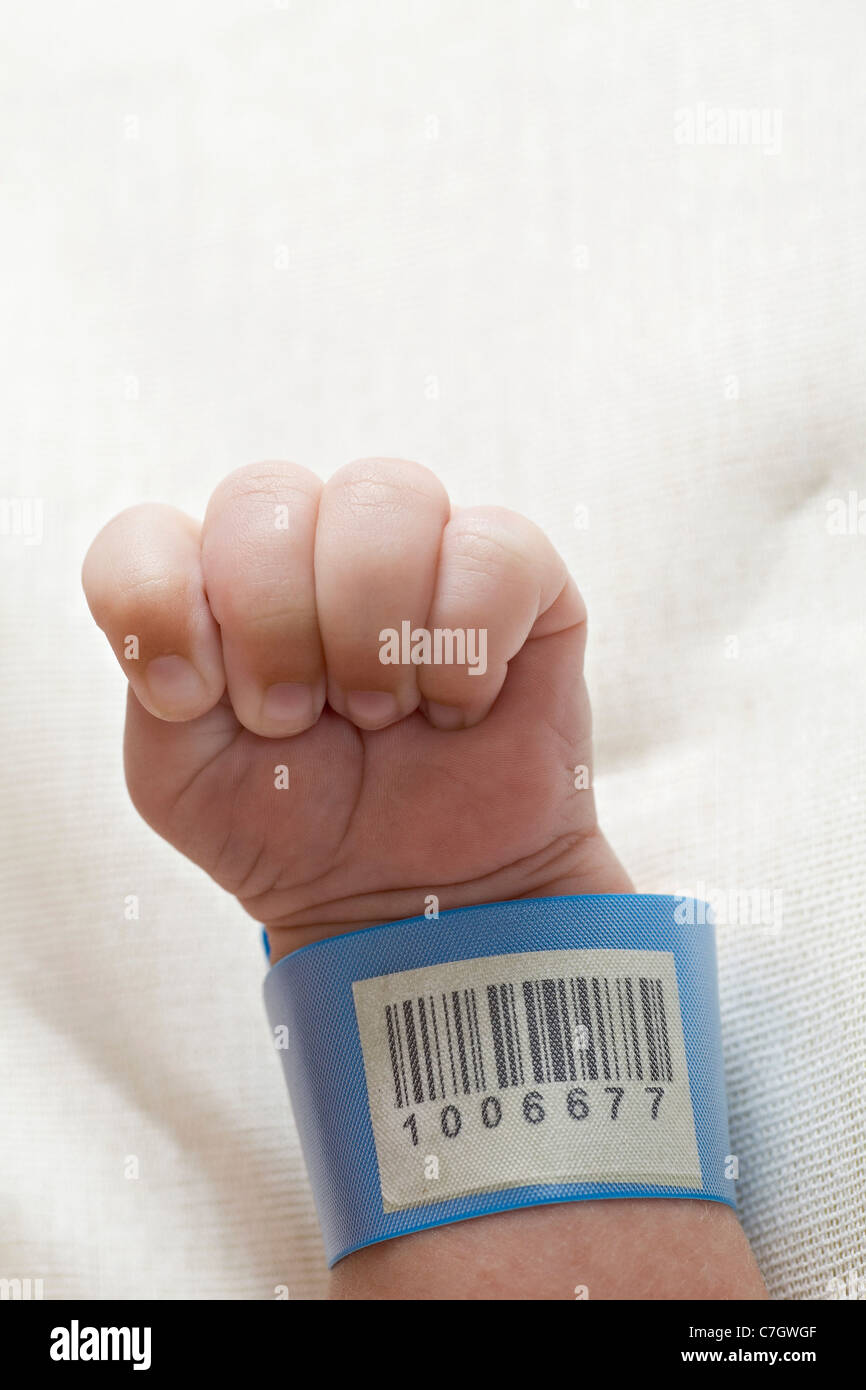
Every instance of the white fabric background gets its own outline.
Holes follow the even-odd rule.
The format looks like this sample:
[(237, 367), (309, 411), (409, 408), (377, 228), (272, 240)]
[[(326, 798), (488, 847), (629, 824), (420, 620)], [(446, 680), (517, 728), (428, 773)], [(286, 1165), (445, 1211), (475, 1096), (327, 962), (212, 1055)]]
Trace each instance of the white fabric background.
[[(90, 537), (118, 508), (142, 499), (166, 499), (199, 515), (214, 484), (234, 466), (265, 456), (293, 457), (326, 475), (349, 458), (377, 452), (420, 459), (439, 471), (457, 501), (498, 500), (534, 516), (566, 553), (589, 601), (600, 806), (609, 835), (642, 890), (781, 892), (783, 927), (722, 926), (721, 973), (733, 1129), (745, 1225), (775, 1297), (827, 1297), (827, 1281), (864, 1269), (864, 821), (864, 536), (829, 534), (828, 500), (866, 495), (865, 14), (861, 1), (497, 0), (154, 0), (146, 6), (48, 1), (3, 15), (1, 497), (43, 499), (44, 539), (29, 545), (8, 521), (0, 538), (2, 775), (2, 1277), (43, 1277), (46, 1297), (270, 1298), (281, 1283), (297, 1298), (321, 1297), (325, 1282), (317, 1226), (259, 999), (263, 964), (254, 923), (135, 817), (121, 774), (122, 679), (79, 594), (79, 564)], [(678, 145), (674, 110), (699, 105), (782, 111), (782, 147)], [(141, 896), (141, 920), (124, 921), (125, 895)], [(127, 1155), (140, 1161), (138, 1181), (123, 1177)]]

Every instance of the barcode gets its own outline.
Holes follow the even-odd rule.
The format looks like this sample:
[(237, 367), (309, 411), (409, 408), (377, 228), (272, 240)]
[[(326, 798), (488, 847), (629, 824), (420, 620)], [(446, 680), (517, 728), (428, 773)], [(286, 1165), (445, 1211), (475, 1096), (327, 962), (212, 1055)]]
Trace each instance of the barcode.
[(407, 1108), (453, 1096), (568, 1081), (623, 1080), (674, 1081), (663, 980), (648, 976), (579, 976), (537, 979), (425, 994), (384, 1005), (384, 1026), (392, 1071), (395, 1108)]

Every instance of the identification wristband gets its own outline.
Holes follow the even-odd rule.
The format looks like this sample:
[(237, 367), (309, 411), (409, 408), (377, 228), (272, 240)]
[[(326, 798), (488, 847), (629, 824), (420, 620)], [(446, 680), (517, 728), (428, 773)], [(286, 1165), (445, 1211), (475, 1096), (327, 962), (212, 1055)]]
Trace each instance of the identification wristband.
[(699, 1198), (734, 1205), (711, 909), (697, 900), (671, 896), (591, 895), (528, 899), (461, 908), (332, 937), (296, 950), (269, 969), (264, 987), (266, 1009), (286, 1077), (330, 1265), (361, 1247), (409, 1233), (503, 1210), (577, 1200), (640, 1197)]

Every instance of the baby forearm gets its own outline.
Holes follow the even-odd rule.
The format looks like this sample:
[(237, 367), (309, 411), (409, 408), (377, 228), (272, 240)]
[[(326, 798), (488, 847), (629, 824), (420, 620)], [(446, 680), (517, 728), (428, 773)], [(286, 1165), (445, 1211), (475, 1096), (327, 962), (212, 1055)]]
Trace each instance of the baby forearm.
[(565, 1203), (500, 1213), (413, 1234), (363, 1249), (340, 1262), (331, 1274), (333, 1299), (500, 1299), (506, 1300), (641, 1299), (763, 1299), (767, 1293), (735, 1212), (720, 1203), (676, 1199), (617, 1199)]

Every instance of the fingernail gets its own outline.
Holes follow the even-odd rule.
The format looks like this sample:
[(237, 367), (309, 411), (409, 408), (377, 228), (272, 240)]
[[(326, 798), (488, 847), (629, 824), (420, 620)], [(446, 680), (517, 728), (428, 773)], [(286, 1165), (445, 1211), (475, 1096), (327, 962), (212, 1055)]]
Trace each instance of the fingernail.
[(426, 710), (429, 721), (441, 730), (446, 731), (456, 730), (465, 726), (465, 716), (463, 711), (459, 708), (428, 701), (426, 705)]
[(312, 687), (303, 683), (283, 682), (270, 686), (265, 693), (262, 705), (262, 714), (267, 721), (284, 726), (286, 732), (298, 731), (309, 726), (314, 720), (314, 701)]
[(160, 714), (169, 718), (179, 718), (190, 714), (200, 706), (204, 690), (204, 682), (192, 664), (183, 657), (174, 654), (157, 657), (151, 660), (146, 667), (146, 683), (153, 705)]
[(346, 697), (346, 707), (349, 718), (354, 722), (369, 728), (380, 727), (396, 719), (399, 712), (399, 705), (396, 696), (389, 692), (369, 691), (348, 691)]

